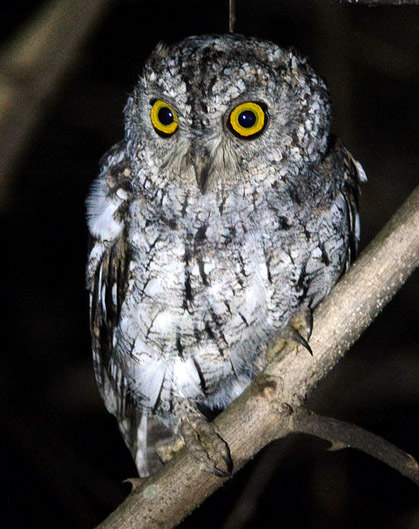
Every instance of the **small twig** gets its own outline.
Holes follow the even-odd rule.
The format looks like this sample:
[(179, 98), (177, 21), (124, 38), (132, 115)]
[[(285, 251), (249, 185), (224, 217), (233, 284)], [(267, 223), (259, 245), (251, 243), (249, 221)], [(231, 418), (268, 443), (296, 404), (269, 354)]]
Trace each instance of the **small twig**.
[(229, 33), (234, 33), (235, 28), (236, 16), (236, 0), (229, 0)]
[(304, 433), (316, 436), (320, 438), (328, 441), (332, 444), (331, 449), (354, 448), (362, 451), (367, 454), (380, 460), (410, 479), (414, 482), (419, 485), (419, 467), (418, 463), (412, 456), (381, 437), (362, 428), (354, 424), (349, 423), (332, 418), (318, 415), (302, 407), (292, 416), (292, 428), (294, 432)]

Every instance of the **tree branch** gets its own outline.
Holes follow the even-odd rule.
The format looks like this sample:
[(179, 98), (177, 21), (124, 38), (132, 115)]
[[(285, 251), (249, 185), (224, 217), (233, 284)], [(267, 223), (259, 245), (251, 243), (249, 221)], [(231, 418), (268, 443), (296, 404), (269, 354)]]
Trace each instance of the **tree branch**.
[(57, 0), (43, 4), (34, 16), (0, 52), (0, 207), (4, 208), (10, 198), (10, 176), (17, 158), (39, 118), (46, 100), (56, 89), (89, 34), (98, 23), (101, 17), (115, 0)]
[(342, 4), (355, 4), (371, 6), (390, 5), (400, 6), (405, 5), (419, 5), (419, 0), (326, 0), (327, 3)]
[[(220, 434), (229, 445), (236, 471), (272, 440), (287, 435), (298, 427), (302, 430), (301, 402), (328, 373), (382, 309), (418, 265), (419, 251), (419, 185), (406, 202), (392, 218), (337, 285), (329, 296), (317, 309), (314, 316), (315, 327), (310, 343), (315, 355), (311, 357), (305, 350), (288, 348), (269, 366), (231, 406), (216, 418), (214, 423)], [(208, 496), (223, 484), (225, 480), (206, 473), (192, 456), (183, 450), (157, 474), (139, 483), (135, 482), (133, 490), (126, 499), (97, 529), (157, 529), (174, 527)], [(381, 442), (376, 447), (370, 446), (367, 451), (382, 459)], [(408, 460), (414, 473), (415, 465), (413, 458)], [(366, 448), (367, 442), (355, 444), (359, 448)], [(297, 418), (294, 424), (293, 412)]]
[(292, 425), (293, 432), (305, 433), (316, 436), (331, 443), (331, 450), (336, 450), (351, 447), (362, 451), (367, 454), (380, 460), (410, 479), (419, 485), (419, 466), (417, 462), (413, 457), (381, 437), (370, 432), (354, 424), (349, 423), (332, 418), (318, 415), (313, 412), (306, 409), (302, 406), (293, 416)]

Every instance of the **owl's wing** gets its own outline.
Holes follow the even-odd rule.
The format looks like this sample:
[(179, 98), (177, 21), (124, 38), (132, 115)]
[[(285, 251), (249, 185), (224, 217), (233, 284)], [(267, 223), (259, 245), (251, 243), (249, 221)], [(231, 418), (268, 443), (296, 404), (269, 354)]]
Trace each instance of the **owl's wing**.
[[(127, 382), (115, 360), (114, 353), (114, 334), (120, 320), (121, 307), (125, 297), (127, 273), (129, 264), (126, 240), (122, 232), (114, 242), (105, 248), (93, 271), (90, 287), (90, 323), (92, 339), (94, 368), (98, 386), (108, 410), (117, 417), (119, 423), (126, 416), (135, 417), (133, 403), (129, 393)], [(129, 446), (133, 445), (127, 437), (126, 441)], [(93, 248), (97, 248), (98, 242)]]
[(361, 166), (337, 138), (331, 136), (328, 151), (322, 162), (316, 169), (320, 178), (314, 179), (316, 185), (322, 186), (316, 194), (319, 201), (315, 210), (315, 229), (312, 233), (314, 248), (304, 265), (300, 283), (304, 286), (303, 292), (308, 299), (310, 307), (314, 308), (326, 296), (342, 274), (349, 268), (357, 254), (360, 232), (360, 228), (358, 208), (359, 184), (366, 179), (365, 174)]
[(341, 192), (346, 205), (349, 227), (349, 240), (344, 271), (347, 271), (353, 261), (357, 256), (360, 237), (360, 225), (358, 205), (360, 192), (360, 184), (366, 182), (367, 178), (364, 170), (362, 166), (352, 155), (343, 144), (340, 140), (336, 139), (334, 145), (333, 162), (343, 173), (343, 185)]
[(115, 356), (115, 334), (120, 322), (122, 306), (126, 295), (131, 257), (130, 247), (127, 239), (126, 214), (130, 198), (130, 171), (121, 152), (121, 146), (116, 146), (104, 160), (100, 176), (93, 185), (87, 202), (88, 222), (91, 238), (87, 276), (87, 285), (90, 292), (90, 322), (92, 341), (94, 370), (99, 389), (108, 411), (116, 417), (122, 435), (136, 462), (140, 475), (149, 475), (160, 463), (155, 452), (155, 445), (149, 441), (164, 437), (154, 419), (143, 414), (130, 390), (129, 385)]

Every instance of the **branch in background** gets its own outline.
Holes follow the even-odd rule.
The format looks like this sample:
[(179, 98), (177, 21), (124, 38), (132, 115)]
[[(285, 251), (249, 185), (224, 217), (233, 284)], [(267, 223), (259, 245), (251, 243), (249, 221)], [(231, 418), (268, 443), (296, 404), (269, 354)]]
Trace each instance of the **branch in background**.
[(407, 5), (419, 5), (419, 0), (328, 0), (328, 3), (343, 4), (347, 3), (348, 4), (354, 4), (371, 6), (390, 5), (398, 6)]
[(93, 30), (107, 10), (115, 0), (58, 0), (45, 4), (34, 16), (13, 40), (7, 44), (0, 53), (0, 210), (4, 210), (11, 198), (11, 175), (17, 159), (40, 116), (48, 97), (55, 91), (73, 62), (89, 34)]
[[(310, 343), (314, 353), (313, 358), (300, 348), (287, 350), (265, 370), (236, 401), (213, 422), (229, 446), (236, 471), (252, 458), (258, 451), (274, 439), (283, 437), (298, 429), (298, 419), (302, 401), (328, 373), (382, 309), (418, 265), (419, 253), (419, 186), (336, 286), (330, 295), (317, 309), (314, 316), (315, 327)], [(207, 497), (224, 483), (224, 479), (218, 478), (205, 472), (200, 465), (188, 452), (184, 450), (157, 474), (135, 485), (131, 494), (97, 529), (156, 529), (174, 527)], [(390, 447), (383, 441), (382, 445), (368, 447), (368, 452), (381, 459), (385, 459), (381, 451), (382, 446)], [(412, 474), (417, 480), (417, 469), (410, 456), (406, 456), (412, 469)], [(362, 448), (359, 440), (353, 445)], [(404, 466), (393, 463), (400, 470)]]

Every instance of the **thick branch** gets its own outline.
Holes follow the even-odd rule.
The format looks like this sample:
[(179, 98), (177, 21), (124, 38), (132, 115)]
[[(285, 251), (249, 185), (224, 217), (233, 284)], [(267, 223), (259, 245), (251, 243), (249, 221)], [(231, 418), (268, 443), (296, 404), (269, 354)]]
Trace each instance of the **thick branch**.
[(30, 132), (38, 120), (43, 106), (74, 60), (78, 51), (85, 42), (87, 36), (97, 24), (114, 0), (57, 0), (45, 4), (0, 53), (0, 206), (8, 200), (10, 175), (17, 157), (21, 151)]
[[(314, 352), (314, 358), (300, 349), (286, 351), (225, 411), (214, 422), (220, 434), (228, 442), (236, 471), (274, 438), (282, 437), (293, 431), (292, 410), (298, 410), (303, 399), (327, 374), (377, 315), (418, 265), (419, 251), (419, 186), (359, 258), (352, 268), (336, 286), (330, 295), (316, 310), (314, 331), (310, 343)], [(100, 525), (99, 529), (167, 528), (174, 527), (209, 495), (223, 484), (224, 480), (209, 474), (202, 470), (196, 460), (184, 450), (158, 473), (136, 487), (123, 504)]]

